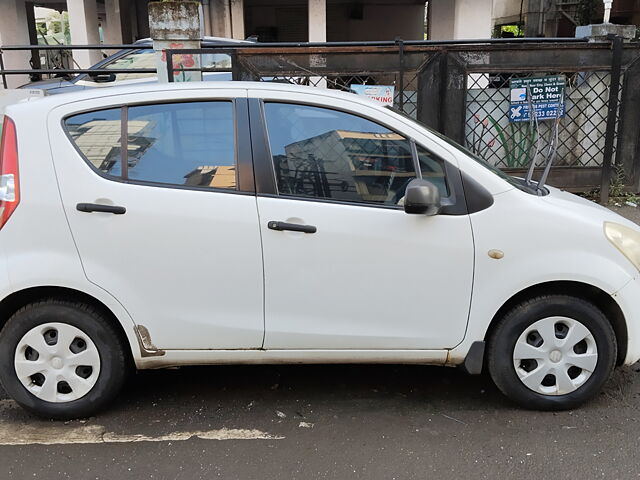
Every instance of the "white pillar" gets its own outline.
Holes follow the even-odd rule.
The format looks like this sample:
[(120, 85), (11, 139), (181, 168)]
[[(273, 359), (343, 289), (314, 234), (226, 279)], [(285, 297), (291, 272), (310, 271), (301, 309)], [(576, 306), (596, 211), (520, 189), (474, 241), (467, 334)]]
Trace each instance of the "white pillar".
[[(30, 45), (26, 11), (25, 0), (9, 0), (3, 2), (0, 18), (0, 45)], [(29, 64), (30, 51), (6, 51), (4, 54), (5, 69), (27, 69), (31, 68)], [(28, 82), (30, 78), (26, 75), (7, 75), (8, 88), (13, 88)], [(0, 81), (0, 89), (3, 85)]]
[(308, 42), (326, 42), (326, 0), (308, 0)]
[[(67, 0), (67, 8), (69, 16), (69, 24), (72, 44), (81, 45), (98, 44), (100, 43), (98, 27), (98, 20), (96, 0)], [(73, 50), (73, 58), (81, 68), (88, 68), (101, 60), (102, 56), (100, 50)]]
[(203, 35), (206, 36), (212, 36), (211, 19), (210, 3), (209, 0), (202, 0), (203, 18), (203, 28), (204, 26)]
[(244, 22), (244, 0), (230, 0), (231, 22), (232, 38), (237, 39), (245, 39)]
[(231, 14), (229, 0), (210, 0), (209, 5), (210, 14), (211, 34), (213, 36), (228, 38), (232, 38), (231, 21)]
[(121, 16), (120, 0), (105, 0), (106, 25), (103, 23), (104, 43), (107, 44), (123, 44)]
[(492, 0), (430, 0), (429, 4), (428, 21), (429, 26), (428, 31), (430, 40), (486, 39), (491, 38), (492, 22)]
[(487, 39), (491, 38), (492, 22), (492, 0), (455, 0), (455, 16), (454, 39)]
[(454, 37), (455, 21), (455, 10), (456, 4), (455, 0), (430, 0), (428, 14), (428, 32), (429, 40), (452, 40)]

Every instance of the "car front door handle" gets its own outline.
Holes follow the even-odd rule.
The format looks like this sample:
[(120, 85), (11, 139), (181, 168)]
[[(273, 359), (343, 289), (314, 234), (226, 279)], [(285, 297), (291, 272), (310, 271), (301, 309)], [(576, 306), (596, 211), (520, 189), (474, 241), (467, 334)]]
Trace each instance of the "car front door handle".
[(122, 206), (117, 206), (100, 204), (90, 203), (79, 203), (76, 205), (76, 209), (81, 212), (90, 213), (94, 212), (109, 213), (121, 215), (126, 213), (126, 208)]
[(311, 234), (316, 233), (317, 229), (315, 226), (309, 225), (305, 225), (289, 223), (277, 221), (269, 221), (267, 225), (269, 229), (279, 231), (290, 231), (306, 233)]

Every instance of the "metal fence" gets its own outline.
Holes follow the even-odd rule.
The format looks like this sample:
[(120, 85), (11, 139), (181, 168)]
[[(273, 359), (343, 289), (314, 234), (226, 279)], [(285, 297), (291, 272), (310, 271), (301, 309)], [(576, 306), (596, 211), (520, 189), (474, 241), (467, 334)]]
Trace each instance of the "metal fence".
[[(439, 42), (404, 42), (369, 44), (289, 44), (244, 46), (228, 50), (233, 57), (233, 75), (235, 80), (281, 81), (349, 91), (352, 84), (395, 85), (395, 105), (406, 114), (454, 139), (491, 163), (515, 175), (523, 175), (536, 150), (538, 164), (542, 163), (553, 135), (551, 122), (540, 122), (539, 129), (533, 129), (528, 122), (512, 123), (508, 120), (510, 79), (559, 75), (566, 79), (565, 107), (566, 113), (559, 123), (557, 161), (550, 177), (551, 184), (578, 191), (601, 188), (603, 199), (608, 196), (611, 168), (616, 167), (622, 172), (626, 186), (631, 189), (640, 190), (640, 62), (640, 45), (612, 38), (610, 42), (594, 43), (573, 39), (542, 39), (475, 41), (451, 43)], [(180, 65), (169, 64), (169, 70), (180, 69)], [(180, 52), (167, 51), (169, 57)]]
[[(174, 81), (174, 72), (184, 70), (220, 71), (185, 67), (181, 62), (190, 55), (226, 52), (232, 59), (233, 80), (274, 81), (308, 85), (348, 91), (353, 84), (395, 85), (395, 106), (406, 114), (452, 138), (493, 164), (513, 174), (523, 175), (539, 140), (538, 162), (549, 145), (552, 132), (548, 122), (541, 122), (539, 131), (534, 131), (528, 123), (510, 123), (507, 117), (509, 105), (509, 83), (510, 79), (562, 74), (566, 80), (566, 115), (560, 121), (558, 159), (549, 179), (550, 183), (565, 188), (584, 191), (600, 187), (604, 199), (608, 194), (611, 168), (616, 167), (624, 174), (625, 185), (631, 189), (640, 190), (640, 45), (613, 38), (608, 42), (594, 43), (573, 39), (510, 39), (445, 42), (405, 42), (325, 43), (240, 44), (189, 50), (166, 50), (168, 79)], [(33, 47), (4, 47), (0, 52), (1, 74), (26, 72), (3, 70), (2, 65), (3, 54), (10, 49), (33, 49)]]

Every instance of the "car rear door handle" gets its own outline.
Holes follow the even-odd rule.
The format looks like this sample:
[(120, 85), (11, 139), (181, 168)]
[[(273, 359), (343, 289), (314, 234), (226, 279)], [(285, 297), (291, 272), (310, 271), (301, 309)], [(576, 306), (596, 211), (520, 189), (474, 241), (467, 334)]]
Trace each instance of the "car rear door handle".
[(289, 223), (277, 221), (269, 221), (267, 225), (269, 229), (279, 231), (290, 231), (307, 233), (311, 234), (316, 233), (317, 229), (315, 226), (309, 225), (305, 225)]
[(76, 205), (76, 209), (81, 212), (90, 213), (94, 212), (109, 213), (121, 215), (126, 213), (126, 208), (122, 206), (117, 206), (100, 204), (90, 203), (79, 203)]

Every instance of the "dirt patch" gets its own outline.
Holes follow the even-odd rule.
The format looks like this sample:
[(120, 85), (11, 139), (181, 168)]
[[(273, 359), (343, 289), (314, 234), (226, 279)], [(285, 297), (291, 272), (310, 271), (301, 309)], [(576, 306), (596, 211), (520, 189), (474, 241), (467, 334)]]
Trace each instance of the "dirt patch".
[(618, 207), (614, 206), (608, 207), (613, 211), (630, 220), (640, 225), (640, 208), (637, 207), (625, 206)]

